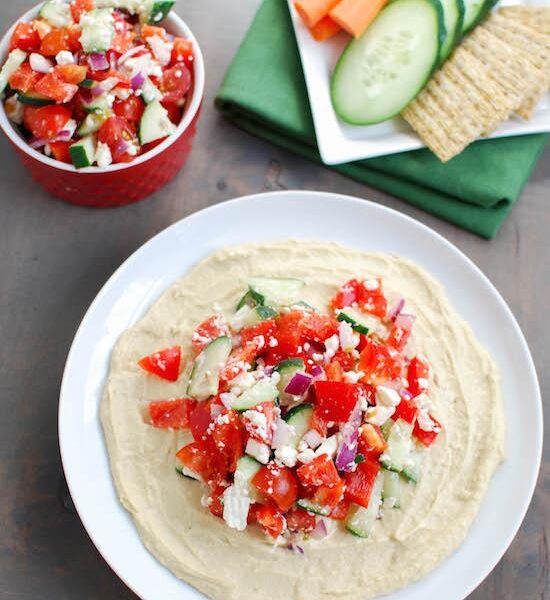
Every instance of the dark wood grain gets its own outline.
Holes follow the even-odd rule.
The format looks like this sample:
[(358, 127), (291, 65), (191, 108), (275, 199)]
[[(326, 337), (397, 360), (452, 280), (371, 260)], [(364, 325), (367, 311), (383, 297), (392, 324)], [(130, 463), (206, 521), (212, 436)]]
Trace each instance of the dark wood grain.
[[(521, 199), (495, 241), (487, 242), (378, 191), (359, 184), (256, 139), (225, 123), (212, 108), (213, 96), (257, 6), (259, 0), (240, 0), (220, 11), (220, 0), (179, 0), (178, 7), (201, 41), (207, 64), (207, 95), (194, 150), (184, 171), (169, 186), (148, 200), (127, 208), (99, 211), (76, 208), (51, 199), (29, 180), (4, 138), (0, 138), (0, 401), (0, 599), (115, 600), (136, 598), (120, 581), (101, 558), (84, 531), (67, 494), (58, 453), (57, 428), (57, 402), (62, 371), (71, 340), (85, 310), (109, 275), (142, 243), (169, 224), (201, 208), (238, 195), (277, 189), (312, 189), (333, 191), (369, 198), (413, 216), (443, 234), (465, 252), (486, 272), (513, 309), (526, 335), (538, 369), (544, 398), (550, 393), (550, 148), (545, 152)], [(506, 555), (484, 583), (471, 596), (471, 600), (549, 600), (550, 451), (547, 446), (537, 491), (524, 524)], [(0, 1), (0, 23), (3, 30), (33, 4), (32, 0)]]

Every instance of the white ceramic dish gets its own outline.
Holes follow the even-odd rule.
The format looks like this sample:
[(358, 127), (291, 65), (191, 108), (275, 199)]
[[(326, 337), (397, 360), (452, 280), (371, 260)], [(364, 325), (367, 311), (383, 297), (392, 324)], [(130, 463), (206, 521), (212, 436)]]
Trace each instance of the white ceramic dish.
[(120, 578), (144, 600), (195, 600), (203, 596), (176, 578), (156, 561), (141, 543), (130, 516), (120, 504), (113, 486), (98, 411), (111, 350), (119, 335), (137, 321), (166, 288), (203, 257), (222, 247), (252, 241), (294, 238), (336, 241), (359, 249), (398, 253), (419, 263), (443, 283), (455, 307), (473, 327), (483, 345), (489, 349), (501, 369), (507, 423), (506, 462), (498, 468), (474, 523), (463, 545), (424, 579), (388, 596), (385, 600), (424, 600), (429, 597), (462, 600), (484, 579), (506, 550), (520, 526), (533, 493), (540, 462), (542, 443), (542, 411), (538, 381), (526, 342), (509, 308), (489, 281), (470, 260), (446, 240), (422, 224), (383, 206), (353, 198), (326, 193), (289, 191), (255, 195), (227, 202), (197, 213), (169, 227), (138, 250), (113, 275), (95, 299), (78, 330), (67, 361), (61, 391), (59, 411), (60, 448), (66, 477), (76, 508), (93, 542)]
[[(425, 146), (406, 121), (398, 117), (383, 123), (371, 126), (357, 126), (346, 124), (338, 119), (332, 106), (329, 86), (331, 74), (337, 61), (350, 37), (343, 32), (327, 42), (319, 43), (314, 40), (293, 7), (294, 0), (288, 0), (289, 7), (297, 40), (308, 92), (320, 155), (325, 164), (334, 165), (379, 156), (414, 150)], [(547, 93), (538, 106), (534, 117), (528, 123), (516, 117), (509, 120), (489, 137), (502, 137), (550, 131), (550, 93)], [(550, 5), (550, 0), (520, 1), (502, 1), (499, 5), (525, 4)]]

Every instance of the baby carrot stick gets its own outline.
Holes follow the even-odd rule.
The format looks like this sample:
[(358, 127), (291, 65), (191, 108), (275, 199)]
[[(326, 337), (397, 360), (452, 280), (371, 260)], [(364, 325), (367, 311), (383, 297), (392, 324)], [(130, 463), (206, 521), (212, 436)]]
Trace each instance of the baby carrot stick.
[(322, 19), (314, 26), (310, 30), (311, 33), (315, 40), (319, 42), (323, 42), (337, 34), (342, 29), (339, 25), (327, 15)]
[(344, 29), (353, 36), (358, 37), (364, 33), (364, 32), (387, 2), (387, 0), (343, 0), (330, 10), (329, 14), (332, 19)]
[(340, 0), (296, 0), (294, 4), (297, 11), (308, 28), (314, 27), (322, 18), (326, 16), (331, 9), (337, 5)]

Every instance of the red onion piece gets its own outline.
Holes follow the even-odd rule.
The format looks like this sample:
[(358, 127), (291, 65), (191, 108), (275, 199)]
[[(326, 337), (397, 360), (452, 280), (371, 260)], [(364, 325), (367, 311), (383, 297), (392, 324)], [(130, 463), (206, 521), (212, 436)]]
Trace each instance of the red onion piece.
[(311, 533), (311, 536), (315, 539), (320, 540), (326, 538), (328, 535), (328, 530), (325, 521), (320, 518), (317, 522), (315, 527)]
[(292, 378), (287, 385), (284, 390), (284, 392), (293, 395), (297, 396), (301, 396), (305, 394), (309, 388), (312, 382), (312, 377), (305, 373), (297, 372)]
[(323, 441), (322, 437), (316, 430), (312, 429), (307, 431), (305, 435), (303, 436), (302, 440), (306, 442), (310, 448), (315, 449), (320, 446)]
[(233, 403), (236, 399), (236, 395), (230, 392), (228, 392), (220, 394), (220, 399), (224, 406), (228, 409), (232, 409), (233, 405)]
[(400, 298), (391, 310), (389, 316), (390, 321), (394, 321), (401, 312), (403, 309), (405, 305), (405, 300), (404, 298)]
[(336, 466), (339, 471), (350, 472), (355, 468), (355, 459), (357, 452), (359, 434), (359, 430), (362, 420), (361, 402), (359, 401), (355, 406), (348, 420), (341, 428), (341, 442), (336, 459)]
[(211, 419), (215, 420), (219, 416), (223, 413), (224, 409), (224, 406), (217, 404), (211, 404), (210, 411), (211, 415)]
[(53, 138), (47, 139), (43, 138), (39, 138), (33, 137), (29, 142), (29, 146), (34, 149), (38, 149), (43, 147), (47, 144), (60, 141), (69, 141), (72, 137), (73, 132), (66, 130), (62, 130)]
[(131, 85), (133, 90), (135, 91), (141, 88), (143, 85), (145, 81), (145, 77), (143, 73), (139, 72), (131, 78)]
[(131, 146), (131, 144), (125, 140), (123, 139), (119, 139), (114, 149), (114, 156), (116, 157), (121, 156), (121, 155), (126, 153)]
[(99, 71), (106, 70), (110, 68), (110, 64), (108, 59), (105, 53), (92, 53), (88, 55), (88, 62), (92, 71)]
[(303, 555), (305, 553), (303, 548), (297, 544), (292, 542), (286, 546), (286, 549), (291, 551), (296, 554), (301, 554)]
[(404, 389), (402, 389), (399, 391), (401, 398), (402, 398), (408, 401), (412, 399), (413, 397), (413, 395), (411, 393)]
[(122, 55), (120, 56), (119, 61), (118, 59), (119, 64), (123, 64), (126, 60), (137, 54), (138, 54), (143, 51), (146, 51), (147, 49), (145, 45), (140, 45), (133, 48), (132, 48)]
[(410, 333), (413, 327), (416, 317), (410, 314), (400, 313), (396, 318), (394, 322), (395, 326), (400, 329), (406, 332)]
[(312, 375), (314, 379), (316, 379), (323, 376), (324, 375), (324, 371), (322, 367), (318, 365), (315, 365), (311, 370), (311, 375)]
[(92, 99), (101, 95), (106, 91), (103, 85), (101, 84), (97, 84), (88, 90)]

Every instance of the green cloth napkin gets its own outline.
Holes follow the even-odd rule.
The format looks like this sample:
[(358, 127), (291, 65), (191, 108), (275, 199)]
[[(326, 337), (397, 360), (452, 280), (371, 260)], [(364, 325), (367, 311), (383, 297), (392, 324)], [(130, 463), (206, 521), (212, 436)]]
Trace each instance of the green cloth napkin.
[[(429, 151), (425, 149), (349, 163), (332, 168), (353, 178), (400, 197), (427, 211), (487, 238), (493, 238), (519, 196), (547, 141), (547, 133), (477, 142), (447, 164), (443, 164)], [(249, 132), (316, 161), (320, 161), (304, 78), (286, 0), (264, 0), (228, 72), (216, 98), (216, 107), (234, 123)]]

